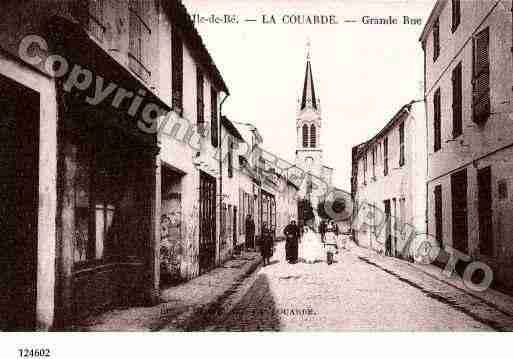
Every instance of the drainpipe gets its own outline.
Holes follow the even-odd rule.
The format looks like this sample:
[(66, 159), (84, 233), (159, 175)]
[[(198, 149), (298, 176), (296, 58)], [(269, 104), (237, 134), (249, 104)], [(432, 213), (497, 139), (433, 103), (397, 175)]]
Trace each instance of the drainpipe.
[(223, 99), (220, 104), (219, 110), (218, 133), (219, 158), (219, 194), (220, 192), (219, 199), (219, 211), (220, 215), (219, 220), (220, 225), (219, 228), (219, 234), (218, 257), (220, 261), (220, 245), (222, 240), (221, 235), (221, 226), (222, 222), (221, 221), (223, 213), (222, 214), (223, 192), (223, 180), (222, 163), (223, 159), (222, 148), (222, 111), (223, 105), (229, 96), (229, 93), (226, 93), (226, 95)]

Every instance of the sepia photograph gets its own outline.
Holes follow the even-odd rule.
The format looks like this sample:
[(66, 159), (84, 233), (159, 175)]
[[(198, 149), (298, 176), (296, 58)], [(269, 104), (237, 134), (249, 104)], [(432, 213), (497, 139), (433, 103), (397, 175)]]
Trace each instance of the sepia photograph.
[[(37, 339), (41, 332), (74, 333), (88, 339), (92, 332), (175, 332), (228, 333), (281, 332), (368, 333), (513, 332), (513, 0), (20, 0), (3, 0), (0, 5), (0, 219), (1, 223), (0, 330), (5, 341), (14, 332)], [(54, 354), (55, 347), (19, 345), (5, 357), (63, 357)]]

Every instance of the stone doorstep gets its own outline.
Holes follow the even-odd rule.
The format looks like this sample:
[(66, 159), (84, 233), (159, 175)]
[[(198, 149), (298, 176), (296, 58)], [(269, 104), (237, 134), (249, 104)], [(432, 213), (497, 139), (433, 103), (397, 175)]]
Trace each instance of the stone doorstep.
[[(229, 268), (219, 267), (190, 281), (163, 291), (161, 295), (162, 300), (158, 305), (151, 307), (140, 307), (121, 309), (114, 309), (100, 315), (87, 318), (77, 325), (72, 326), (67, 330), (76, 331), (141, 331), (170, 330), (180, 330), (197, 315), (208, 310), (210, 306), (215, 306), (238, 281), (258, 268), (261, 262), (260, 256), (255, 253), (245, 254), (246, 262), (239, 268)], [(240, 262), (240, 260), (234, 259), (225, 261), (224, 265), (229, 265), (231, 261)], [(164, 310), (167, 314), (163, 315)]]

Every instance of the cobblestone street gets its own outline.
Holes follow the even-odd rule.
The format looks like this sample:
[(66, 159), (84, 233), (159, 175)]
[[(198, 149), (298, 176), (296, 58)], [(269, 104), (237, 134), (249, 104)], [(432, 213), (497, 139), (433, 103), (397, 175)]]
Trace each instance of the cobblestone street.
[(204, 320), (200, 330), (241, 331), (279, 330), (284, 331), (307, 330), (393, 330), (408, 331), (423, 330), (462, 331), (485, 330), (513, 330), (513, 307), (510, 296), (500, 296), (500, 304), (494, 303), (494, 296), (489, 293), (482, 298), (438, 279), (411, 264), (396, 259), (379, 256), (354, 246), (336, 256), (336, 263), (330, 266), (325, 263), (291, 265), (284, 261), (284, 244), (279, 242), (270, 266), (261, 267), (243, 282), (235, 292), (219, 305), (219, 311)]

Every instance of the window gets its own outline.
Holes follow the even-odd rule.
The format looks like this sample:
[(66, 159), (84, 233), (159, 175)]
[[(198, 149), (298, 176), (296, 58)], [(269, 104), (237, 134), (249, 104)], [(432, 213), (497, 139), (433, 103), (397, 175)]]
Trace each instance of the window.
[(489, 28), (487, 28), (475, 36), (473, 44), (473, 78), (472, 82), (473, 86), (473, 99), (472, 103), (473, 115), (473, 121), (477, 123), (485, 122), (488, 118), (490, 113), (490, 82), (489, 59)]
[(437, 89), (434, 95), (433, 106), (434, 104), (434, 152), (436, 152), (441, 149), (441, 94), (440, 89)]
[(456, 138), (462, 134), (463, 127), (462, 126), (462, 67), (461, 62), (453, 69), (452, 77), (453, 99), (452, 111), (453, 109), (453, 138)]
[(367, 172), (367, 151), (364, 156), (363, 166), (364, 172), (363, 170), (364, 176), (364, 184), (366, 184)]
[(221, 220), (221, 221), (220, 235), (222, 239), (222, 243), (223, 245), (226, 241), (227, 229), (226, 223), (227, 217), (227, 207), (225, 203), (222, 203)]
[(244, 214), (243, 195), (243, 191), (240, 187), (239, 189), (239, 211), (238, 215), (239, 227), (239, 235), (241, 235), (245, 233), (245, 219)]
[(500, 200), (504, 200), (508, 198), (508, 190), (507, 181), (505, 180), (501, 180), (499, 181), (498, 182), (498, 196)]
[(234, 146), (233, 143), (233, 139), (229, 138), (228, 143), (228, 177), (231, 178), (233, 177), (233, 150)]
[(308, 142), (309, 138), (308, 133), (308, 127), (305, 123), (302, 127), (302, 138), (303, 146), (304, 148), (308, 147)]
[(204, 80), (203, 75), (200, 69), (198, 67), (196, 70), (196, 74), (197, 102), (197, 123), (198, 127), (199, 127), (203, 126), (204, 122)]
[(452, 32), (454, 33), (457, 29), (461, 21), (461, 4), (460, 0), (452, 0)]
[(91, 156), (87, 148), (80, 148), (77, 152), (77, 162), (75, 186), (75, 224), (74, 247), (74, 263), (84, 262), (91, 258), (94, 258), (95, 249), (93, 240), (89, 241), (91, 234), (90, 228), (91, 224), (90, 217), (91, 189), (90, 179), (92, 163), (91, 162)]
[(376, 176), (375, 168), (376, 166), (376, 161), (377, 149), (375, 145), (372, 150), (372, 176), (374, 180)]
[(384, 140), (383, 144), (383, 148), (384, 154), (383, 153), (384, 169), (384, 176), (387, 176), (389, 171), (388, 160), (388, 137), (385, 137)]
[(399, 162), (399, 166), (403, 166), (405, 163), (405, 139), (404, 126), (404, 122), (402, 122), (399, 127), (399, 135), (400, 151)]
[(316, 127), (312, 124), (310, 127), (310, 146), (311, 148), (315, 148), (316, 146)]
[(74, 247), (74, 263), (78, 264), (105, 258), (105, 246), (113, 236), (113, 222), (115, 214), (119, 207), (119, 203), (127, 188), (122, 179), (127, 175), (122, 169), (123, 162), (119, 156), (103, 149), (93, 154), (92, 146), (84, 145), (78, 147), (76, 156), (77, 168), (74, 188), (75, 196), (75, 224)]
[(492, 180), (491, 167), (489, 166), (478, 170), (477, 176), (478, 182), (478, 206), (479, 228), (479, 248), (481, 253), (487, 255), (493, 255), (493, 234), (492, 203), (493, 199), (492, 192)]
[(183, 45), (180, 34), (179, 34), (177, 29), (173, 26), (172, 33), (172, 78), (172, 103), (173, 109), (182, 116), (183, 102)]
[(227, 228), (227, 238), (228, 240), (232, 238), (233, 236), (233, 210), (232, 205), (228, 205), (227, 216), (227, 220), (226, 218), (227, 224), (226, 223)]
[(130, 0), (129, 5), (129, 66), (140, 78), (147, 82), (151, 76), (151, 72), (149, 70), (149, 58), (151, 43), (151, 30), (149, 24), (149, 7), (151, 2), (140, 0)]
[(74, 4), (73, 14), (81, 25), (86, 29), (99, 41), (103, 41), (104, 35), (106, 28), (104, 25), (104, 0), (77, 0)]
[(436, 62), (440, 54), (440, 37), (439, 24), (439, 20), (437, 19), (434, 25), (433, 30), (433, 62)]
[(255, 225), (258, 219), (254, 215), (254, 204), (253, 195), (244, 191), (244, 190), (240, 189), (240, 198), (239, 202), (240, 218), (240, 228), (239, 233), (244, 234), (246, 229), (245, 228), (247, 216), (251, 215)]
[(442, 190), (442, 185), (437, 185), (434, 190), (435, 204), (435, 209), (434, 207), (435, 215), (435, 231), (436, 239), (441, 246), (443, 243), (443, 213)]
[(215, 88), (211, 87), (211, 140), (212, 146), (217, 147), (218, 145), (219, 140), (218, 129), (218, 100), (217, 98), (218, 94)]

